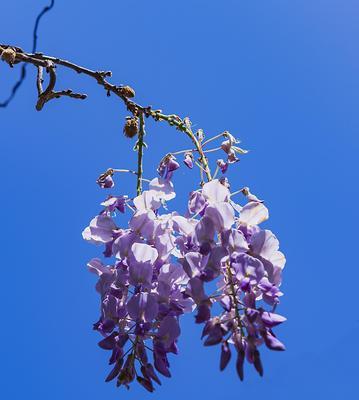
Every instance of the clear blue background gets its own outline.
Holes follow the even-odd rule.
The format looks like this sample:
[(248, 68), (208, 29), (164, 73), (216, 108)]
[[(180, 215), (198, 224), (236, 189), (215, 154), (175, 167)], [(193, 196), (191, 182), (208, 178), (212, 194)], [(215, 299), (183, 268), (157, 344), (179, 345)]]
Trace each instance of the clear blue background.
[[(82, 241), (81, 231), (100, 209), (99, 203), (106, 195), (95, 184), (96, 177), (108, 167), (135, 167), (135, 154), (131, 152), (132, 143), (122, 137), (122, 128), (126, 113), (118, 99), (108, 97), (90, 78), (59, 70), (59, 86), (89, 93), (88, 101), (61, 99), (47, 104), (41, 113), (35, 111), (36, 92), (33, 68), (28, 68), (29, 76), (12, 105), (0, 111), (1, 225), (1, 333), (0, 396), (5, 399), (119, 399), (178, 399), (261, 398), (281, 400), (354, 398), (357, 391), (359, 322), (357, 297), (359, 272), (357, 259), (358, 243), (358, 197), (359, 3), (355, 0), (262, 0), (102, 1), (57, 1), (55, 9), (43, 19), (40, 29), (39, 51), (69, 59), (95, 69), (112, 69), (114, 83), (130, 84), (137, 90), (136, 101), (189, 117), (210, 136), (227, 129), (242, 139), (242, 145), (252, 150), (230, 174), (233, 189), (247, 185), (268, 204), (272, 217), (266, 225), (277, 234), (288, 260), (284, 275), (284, 295), (279, 311), (288, 317), (288, 322), (276, 331), (288, 347), (285, 353), (262, 351), (266, 375), (261, 379), (247, 365), (243, 384), (238, 380), (233, 365), (221, 374), (218, 369), (219, 348), (203, 348), (199, 338), (201, 328), (193, 324), (192, 316), (185, 317), (179, 355), (171, 358), (173, 379), (163, 379), (163, 386), (152, 395), (134, 385), (129, 392), (104, 383), (108, 354), (97, 347), (98, 334), (90, 329), (98, 314), (98, 298), (94, 290), (95, 278), (86, 271), (86, 261), (101, 251)], [(45, 1), (3, 0), (0, 33), (1, 40), (30, 50), (33, 21)], [(186, 147), (186, 140), (172, 128), (149, 122), (145, 163), (147, 177), (154, 176), (156, 163), (164, 153)], [(182, 168), (176, 176), (175, 183), (179, 193), (172, 206), (182, 207), (188, 193), (198, 182), (198, 177)], [(5, 98), (19, 71), (0, 63), (0, 94)], [(117, 193), (129, 192), (135, 183), (133, 177), (124, 177), (117, 184)]]

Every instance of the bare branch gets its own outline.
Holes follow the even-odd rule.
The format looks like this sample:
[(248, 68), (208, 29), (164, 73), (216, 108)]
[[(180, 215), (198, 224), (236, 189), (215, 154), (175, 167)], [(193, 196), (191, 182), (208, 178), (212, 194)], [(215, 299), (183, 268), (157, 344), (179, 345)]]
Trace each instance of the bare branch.
[(9, 48), (16, 52), (10, 64), (24, 63), (44, 68), (49, 75), (49, 84), (46, 90), (39, 95), (36, 109), (41, 110), (46, 102), (54, 98), (58, 98), (64, 96), (80, 99), (85, 99), (87, 95), (74, 93), (70, 89), (58, 92), (54, 91), (56, 80), (55, 66), (61, 66), (70, 69), (80, 74), (86, 75), (92, 78), (105, 89), (108, 96), (113, 93), (123, 101), (128, 111), (132, 113), (134, 117), (138, 117), (142, 114), (146, 117), (150, 117), (157, 121), (166, 121), (170, 126), (174, 126), (180, 131), (186, 134), (192, 141), (199, 154), (199, 159), (206, 174), (208, 180), (211, 180), (211, 175), (206, 157), (202, 148), (201, 139), (194, 134), (186, 118), (182, 119), (178, 116), (174, 114), (167, 115), (163, 114), (161, 110), (153, 110), (151, 106), (143, 106), (129, 99), (135, 96), (135, 92), (130, 86), (119, 86), (111, 83), (105, 78), (113, 76), (110, 71), (96, 71), (59, 58), (45, 55), (41, 53), (27, 53), (19, 48), (5, 44), (0, 44), (0, 55), (3, 60), (9, 63), (6, 57), (4, 59), (3, 55)]
[[(33, 41), (32, 52), (35, 53), (37, 48), (38, 30), (40, 21), (44, 14), (45, 14), (53, 8), (55, 4), (55, 0), (51, 0), (51, 1), (50, 5), (44, 7), (40, 13), (38, 15), (35, 21), (33, 32)], [(15, 96), (18, 90), (22, 84), (26, 77), (26, 70), (27, 64), (23, 64), (21, 70), (20, 77), (18, 80), (14, 85), (9, 96), (5, 101), (0, 103), (0, 107), (3, 108), (7, 107), (8, 105), (12, 100)]]
[(43, 88), (42, 85), (44, 81), (43, 78), (43, 68), (42, 66), (38, 66), (37, 69), (37, 86), (38, 94), (39, 98), (40, 96), (43, 92)]

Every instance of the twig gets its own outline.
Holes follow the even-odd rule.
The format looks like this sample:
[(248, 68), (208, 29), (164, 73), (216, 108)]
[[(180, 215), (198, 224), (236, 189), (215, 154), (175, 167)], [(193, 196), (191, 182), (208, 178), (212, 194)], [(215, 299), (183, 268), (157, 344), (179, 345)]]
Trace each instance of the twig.
[(42, 66), (38, 66), (37, 69), (37, 78), (36, 82), (37, 84), (38, 96), (40, 97), (43, 92), (43, 89), (42, 84), (44, 80), (43, 79), (43, 68)]
[[(0, 102), (0, 107), (3, 108), (7, 107), (14, 97), (15, 97), (16, 93), (22, 84), (26, 77), (26, 70), (27, 64), (23, 64), (21, 70), (20, 77), (13, 87), (10, 94), (6, 100), (1, 103)], [(53, 8), (55, 4), (55, 0), (51, 0), (51, 2), (49, 6), (45, 6), (41, 12), (38, 15), (35, 21), (33, 32), (33, 41), (32, 52), (34, 53), (36, 52), (38, 35), (37, 33), (38, 31), (40, 21), (44, 14), (45, 14)]]
[(93, 78), (106, 90), (107, 94), (113, 93), (123, 101), (129, 111), (135, 116), (142, 115), (146, 117), (151, 117), (157, 121), (165, 121), (172, 126), (184, 133), (190, 138), (199, 154), (199, 159), (205, 172), (208, 182), (212, 179), (207, 159), (202, 148), (201, 143), (186, 122), (178, 116), (173, 114), (167, 115), (163, 114), (161, 110), (153, 110), (151, 106), (142, 106), (129, 99), (135, 95), (133, 88), (126, 86), (119, 86), (112, 84), (105, 79), (112, 76), (111, 71), (95, 71), (56, 57), (48, 56), (41, 53), (26, 53), (21, 49), (5, 44), (0, 44), (0, 55), (8, 48), (16, 49), (13, 63), (26, 63), (31, 64), (37, 67), (42, 67), (46, 69), (50, 76), (50, 82), (48, 87), (41, 95), (36, 106), (37, 110), (41, 110), (44, 104), (51, 99), (67, 95), (71, 97), (83, 99), (86, 95), (74, 94), (68, 91), (56, 92), (53, 91), (56, 81), (55, 66), (58, 65), (71, 69), (78, 73), (82, 73)]

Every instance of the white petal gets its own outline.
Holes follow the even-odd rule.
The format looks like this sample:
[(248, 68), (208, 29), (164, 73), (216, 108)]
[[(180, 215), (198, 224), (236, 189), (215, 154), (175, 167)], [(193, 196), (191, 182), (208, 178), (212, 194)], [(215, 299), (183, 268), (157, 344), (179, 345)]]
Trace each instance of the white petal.
[(154, 178), (149, 184), (149, 186), (150, 190), (156, 192), (159, 198), (163, 199), (167, 201), (172, 199), (176, 197), (176, 192), (175, 194), (173, 183), (160, 178)]
[(225, 186), (220, 183), (218, 179), (216, 179), (206, 183), (203, 187), (202, 192), (203, 196), (211, 203), (226, 201), (228, 200), (230, 194), (229, 190)]
[(257, 254), (268, 260), (270, 260), (275, 254), (278, 250), (279, 246), (279, 242), (275, 235), (269, 230), (263, 230), (257, 233), (252, 236), (251, 241), (252, 251)]
[(240, 222), (245, 223), (249, 225), (257, 225), (264, 221), (268, 219), (269, 217), (268, 209), (261, 203), (255, 202), (248, 202), (242, 209), (240, 213)]
[(150, 246), (146, 244), (142, 243), (134, 243), (131, 248), (132, 253), (134, 257), (137, 262), (149, 262), (152, 264), (154, 263), (158, 256), (158, 254), (157, 250)]
[(182, 216), (173, 216), (172, 218), (172, 222), (173, 220), (175, 230), (179, 231), (179, 232), (184, 234), (188, 236), (189, 235), (193, 232), (196, 223), (191, 223), (189, 220)]
[(150, 191), (143, 191), (143, 193), (135, 198), (134, 200), (134, 204), (137, 210), (142, 210), (146, 209), (149, 210), (153, 210), (158, 209), (161, 205), (161, 203), (156, 192), (152, 190), (148, 190)]
[(269, 259), (269, 260), (273, 265), (282, 269), (284, 268), (286, 261), (286, 259), (283, 253), (279, 251), (277, 251), (272, 254), (272, 255)]

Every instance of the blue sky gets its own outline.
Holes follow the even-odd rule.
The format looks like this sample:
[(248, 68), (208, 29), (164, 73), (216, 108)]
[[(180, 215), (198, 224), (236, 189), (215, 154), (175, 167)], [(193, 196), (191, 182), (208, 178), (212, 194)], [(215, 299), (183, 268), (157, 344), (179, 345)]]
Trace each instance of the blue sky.
[[(121, 136), (126, 110), (115, 98), (109, 98), (92, 80), (61, 70), (58, 78), (63, 86), (88, 93), (87, 101), (61, 99), (47, 104), (41, 113), (35, 111), (36, 92), (33, 68), (28, 69), (28, 78), (11, 105), (1, 110), (0, 161), (2, 177), (1, 203), (2, 213), (2, 328), (0, 333), (2, 397), (8, 399), (104, 399), (175, 399), (263, 397), (279, 400), (352, 398), (356, 392), (359, 324), (356, 287), (359, 275), (355, 252), (357, 245), (358, 197), (359, 101), (358, 2), (354, 0), (282, 0), (250, 1), (240, 0), (125, 1), (57, 1), (53, 11), (44, 18), (40, 28), (39, 51), (62, 57), (95, 69), (112, 69), (114, 83), (129, 84), (136, 89), (138, 102), (188, 117), (211, 135), (227, 129), (241, 138), (243, 146), (251, 150), (230, 174), (232, 189), (248, 186), (267, 203), (271, 217), (266, 226), (275, 232), (287, 257), (280, 311), (289, 321), (277, 330), (288, 349), (285, 353), (263, 352), (265, 375), (260, 379), (248, 365), (243, 384), (237, 379), (233, 365), (221, 374), (218, 369), (219, 348), (203, 348), (199, 338), (201, 328), (194, 325), (191, 315), (185, 318), (179, 346), (180, 354), (171, 358), (173, 378), (167, 379), (153, 396), (134, 386), (127, 392), (103, 381), (108, 370), (106, 353), (97, 347), (98, 335), (90, 329), (98, 314), (98, 298), (94, 290), (95, 278), (86, 271), (86, 261), (99, 254), (99, 249), (82, 242), (81, 231), (99, 210), (104, 194), (94, 183), (97, 176), (108, 167), (135, 168), (135, 155), (130, 150), (132, 145)], [(44, 1), (3, 1), (0, 29), (1, 40), (30, 50), (33, 21)], [(145, 161), (145, 176), (154, 176), (156, 163), (166, 152), (184, 148), (187, 142), (178, 132), (164, 125), (149, 123)], [(183, 168), (176, 176), (175, 183), (179, 193), (173, 205), (180, 208), (198, 179)], [(0, 94), (3, 99), (20, 72), (0, 63)], [(127, 193), (135, 182), (127, 176), (116, 189)]]

